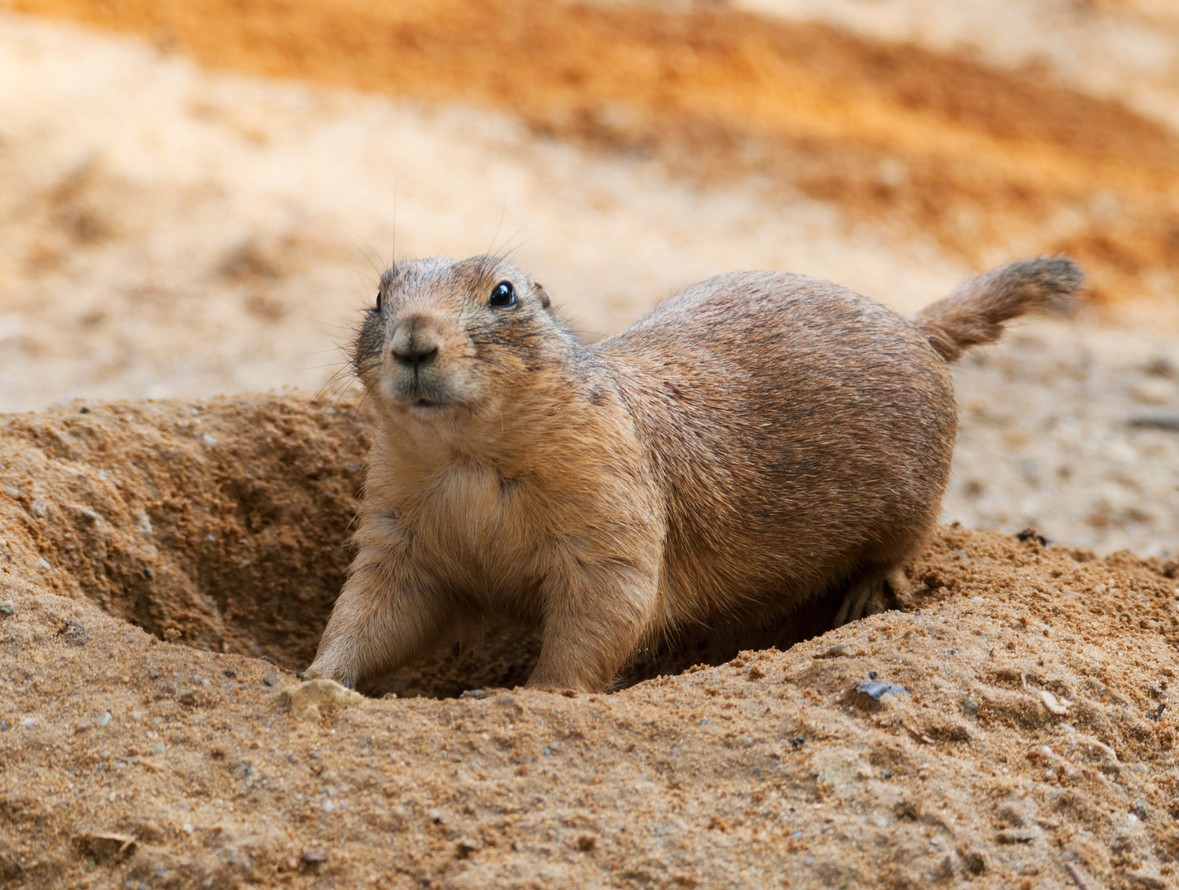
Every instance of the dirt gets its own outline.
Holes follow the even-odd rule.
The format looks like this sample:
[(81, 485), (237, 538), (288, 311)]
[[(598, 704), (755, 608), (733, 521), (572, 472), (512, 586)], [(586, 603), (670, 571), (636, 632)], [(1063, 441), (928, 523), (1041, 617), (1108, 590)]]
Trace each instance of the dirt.
[[(0, 94), (0, 415), (0, 887), (438, 886), (1167, 888), (1179, 885), (1179, 775), (1175, 691), (1179, 652), (1179, 17), (1149, 0), (1082, 3), (762, 0), (748, 3), (273, 3), (2, 0)], [(819, 612), (742, 636), (735, 656), (697, 640), (641, 657), (611, 694), (562, 696), (519, 689), (536, 656), (536, 638), (511, 627), (433, 654), (359, 694), (300, 681), (345, 571), (369, 428), (338, 351), (390, 255), (488, 250), (512, 250), (590, 337), (618, 329), (670, 291), (715, 272), (770, 266), (832, 277), (909, 312), (980, 268), (1027, 254), (1068, 250), (1086, 265), (1093, 291), (1077, 316), (1029, 322), (955, 368), (962, 428), (944, 517), (898, 609), (825, 633)]]
[(374, 699), (341, 692), (311, 701), (292, 671), (306, 665), (348, 559), (339, 539), (352, 511), (364, 442), (351, 405), (308, 407), (305, 397), (277, 396), (192, 403), (76, 403), (36, 415), (11, 415), (0, 428), (4, 464), (2, 666), (0, 874), (13, 886), (242, 886), (247, 885), (648, 886), (955, 886), (1066, 886), (1074, 873), (1105, 886), (1169, 886), (1179, 848), (1174, 710), (1179, 563), (1045, 546), (1035, 538), (943, 528), (913, 569), (915, 588), (903, 610), (872, 617), (789, 648), (748, 651), (720, 666), (697, 666), (603, 695), (555, 695), (505, 687), (485, 691), (472, 681), (510, 682), (527, 670), (535, 651), (500, 640), (475, 644), (458, 699), (444, 651), (402, 676), (397, 695)]

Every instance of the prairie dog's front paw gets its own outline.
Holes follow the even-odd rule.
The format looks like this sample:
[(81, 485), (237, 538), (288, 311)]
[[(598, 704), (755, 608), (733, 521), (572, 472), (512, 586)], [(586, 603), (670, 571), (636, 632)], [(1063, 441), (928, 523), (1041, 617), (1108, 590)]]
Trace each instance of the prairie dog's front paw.
[(322, 659), (317, 658), (313, 664), (303, 672), (302, 678), (306, 680), (321, 679), (331, 680), (348, 689), (353, 689), (355, 685), (355, 676), (350, 672), (337, 669), (333, 670), (330, 666), (324, 664)]

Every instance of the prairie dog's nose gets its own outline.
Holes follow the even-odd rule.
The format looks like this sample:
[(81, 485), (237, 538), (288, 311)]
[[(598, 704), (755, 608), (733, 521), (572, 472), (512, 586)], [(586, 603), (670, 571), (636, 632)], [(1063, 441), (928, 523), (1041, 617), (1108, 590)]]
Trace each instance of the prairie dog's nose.
[(390, 343), (390, 350), (395, 360), (401, 365), (415, 369), (434, 360), (438, 354), (440, 339), (429, 318), (419, 315), (411, 315), (402, 320), (395, 330)]

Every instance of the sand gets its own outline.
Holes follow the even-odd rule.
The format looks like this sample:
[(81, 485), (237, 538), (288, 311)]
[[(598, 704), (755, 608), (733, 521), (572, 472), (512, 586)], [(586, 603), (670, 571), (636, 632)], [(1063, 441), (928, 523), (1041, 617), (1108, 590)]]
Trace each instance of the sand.
[[(0, 154), (0, 478), (0, 885), (15, 886), (1169, 887), (1179, 885), (1179, 774), (1173, 689), (1179, 664), (1179, 135), (1179, 22), (1164, 3), (860, 3), (636, 4), (344, 3), (328, 6), (6, 0), (0, 13), (1, 82)], [(1093, 289), (1076, 316), (1030, 321), (954, 370), (963, 423), (942, 527), (916, 562), (903, 608), (798, 642), (801, 625), (744, 640), (742, 654), (709, 665), (689, 646), (641, 666), (612, 694), (564, 696), (522, 690), (537, 642), (506, 629), (420, 661), (361, 696), (299, 683), (344, 573), (369, 430), (339, 349), (392, 255), (477, 252), (510, 249), (590, 338), (619, 329), (678, 286), (735, 268), (785, 268), (833, 278), (910, 312), (985, 266), (1036, 252), (1070, 251), (1087, 266)]]

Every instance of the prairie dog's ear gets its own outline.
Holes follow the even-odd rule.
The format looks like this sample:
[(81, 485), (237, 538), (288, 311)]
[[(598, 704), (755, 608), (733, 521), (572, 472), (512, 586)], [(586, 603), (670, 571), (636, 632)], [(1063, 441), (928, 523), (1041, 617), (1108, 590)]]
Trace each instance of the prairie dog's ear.
[(540, 302), (541, 306), (547, 310), (551, 307), (551, 299), (541, 284), (537, 282), (531, 282), (531, 288), (536, 295)]

